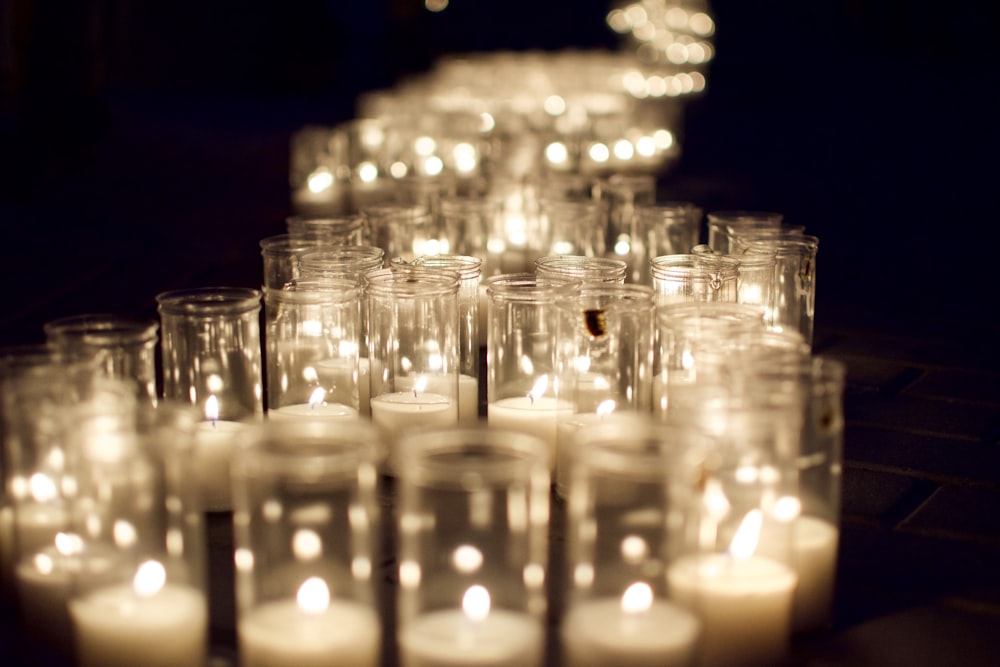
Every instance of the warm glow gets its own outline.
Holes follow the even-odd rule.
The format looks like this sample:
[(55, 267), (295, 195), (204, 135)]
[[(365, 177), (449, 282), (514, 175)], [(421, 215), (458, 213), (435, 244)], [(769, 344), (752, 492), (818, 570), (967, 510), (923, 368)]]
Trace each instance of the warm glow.
[(649, 548), (646, 540), (639, 536), (635, 535), (629, 535), (622, 540), (620, 549), (625, 562), (634, 565), (640, 563), (648, 557), (649, 553)]
[(205, 406), (205, 414), (206, 420), (214, 422), (219, 419), (219, 407), (218, 400), (213, 394), (206, 399)]
[(601, 417), (607, 416), (613, 413), (616, 408), (616, 402), (612, 399), (607, 399), (599, 404), (596, 409), (596, 414)]
[(160, 562), (153, 560), (149, 560), (144, 562), (139, 566), (133, 579), (133, 589), (137, 595), (144, 597), (149, 597), (154, 595), (162, 589), (166, 582), (166, 572), (164, 567)]
[(58, 490), (52, 479), (42, 473), (34, 473), (30, 478), (29, 485), (32, 498), (39, 502), (46, 502), (55, 499), (58, 495)]
[(543, 106), (544, 109), (549, 115), (556, 116), (563, 114), (566, 110), (567, 106), (565, 99), (558, 95), (550, 95), (545, 100)]
[(378, 178), (378, 167), (374, 164), (370, 162), (362, 162), (357, 169), (358, 179), (364, 183), (372, 183)]
[(472, 573), (480, 569), (484, 560), (482, 552), (476, 547), (469, 545), (461, 545), (456, 548), (452, 554), (452, 562), (456, 570), (464, 574)]
[(425, 6), (428, 11), (435, 12), (440, 12), (446, 9), (449, 4), (449, 0), (425, 0)]
[(636, 142), (636, 152), (641, 156), (646, 157), (650, 157), (654, 155), (656, 151), (656, 144), (654, 139), (649, 136), (642, 136)]
[(487, 589), (480, 585), (474, 585), (465, 591), (462, 601), (462, 607), (463, 611), (468, 618), (473, 621), (482, 621), (489, 615), (491, 606), (491, 598)]
[(389, 168), (389, 172), (391, 176), (398, 179), (405, 177), (409, 170), (406, 164), (402, 162), (398, 161), (392, 164)]
[(444, 164), (440, 157), (436, 156), (429, 156), (424, 163), (424, 170), (427, 175), (434, 176), (440, 174), (443, 170)]
[(323, 404), (325, 399), (326, 391), (323, 387), (316, 387), (312, 392), (308, 400), (308, 404), (310, 408), (314, 408)]
[(545, 152), (545, 157), (550, 164), (559, 165), (567, 162), (569, 155), (566, 146), (563, 142), (554, 142), (547, 145)]
[(307, 182), (307, 186), (310, 192), (317, 194), (321, 193), (331, 188), (334, 182), (333, 175), (325, 168), (321, 168), (309, 175)]
[(653, 592), (650, 586), (644, 582), (635, 582), (628, 587), (623, 594), (621, 600), (622, 611), (628, 614), (636, 614), (648, 611), (652, 605), (653, 599)]
[(595, 143), (590, 146), (588, 153), (591, 160), (600, 163), (606, 162), (610, 156), (610, 152), (607, 146), (602, 143)]
[(64, 556), (72, 556), (81, 554), (83, 551), (83, 541), (81, 537), (73, 533), (68, 533), (60, 532), (55, 535), (54, 542), (57, 551)]
[(425, 376), (419, 376), (413, 384), (412, 392), (415, 398), (418, 394), (418, 393), (426, 391), (426, 389), (428, 382), (428, 378)]
[(780, 521), (787, 522), (794, 520), (801, 514), (801, 501), (797, 498), (793, 496), (783, 496), (776, 500), (772, 512), (775, 518)]
[(310, 529), (299, 529), (294, 534), (292, 540), (292, 550), (297, 560), (302, 561), (309, 561), (318, 558), (323, 552), (322, 541), (319, 535), (314, 531)]
[(527, 394), (527, 396), (532, 403), (543, 395), (547, 389), (549, 384), (549, 378), (547, 374), (538, 378), (532, 388)]
[(614, 154), (617, 159), (622, 160), (630, 160), (634, 154), (634, 147), (631, 142), (626, 139), (620, 139), (614, 143)]
[(309, 613), (320, 613), (324, 611), (328, 608), (330, 601), (330, 595), (328, 586), (323, 580), (317, 577), (311, 577), (302, 583), (297, 592), (296, 598), (299, 608), (303, 611)]
[(673, 134), (668, 130), (664, 129), (660, 129), (653, 133), (653, 138), (658, 148), (662, 150), (670, 149), (674, 142)]
[(113, 527), (113, 535), (115, 544), (122, 548), (128, 548), (134, 546), (137, 540), (137, 533), (134, 526), (130, 522), (120, 519), (114, 522)]
[(423, 156), (429, 156), (433, 154), (437, 147), (437, 142), (431, 137), (427, 136), (423, 136), (416, 139), (414, 143), (414, 149), (417, 154)]
[(462, 173), (468, 173), (475, 170), (478, 163), (477, 152), (474, 146), (468, 143), (459, 143), (454, 147), (453, 152), (455, 163), (455, 169)]
[(729, 552), (734, 558), (744, 559), (753, 555), (757, 547), (763, 520), (763, 516), (761, 510), (751, 510), (744, 518), (729, 547)]

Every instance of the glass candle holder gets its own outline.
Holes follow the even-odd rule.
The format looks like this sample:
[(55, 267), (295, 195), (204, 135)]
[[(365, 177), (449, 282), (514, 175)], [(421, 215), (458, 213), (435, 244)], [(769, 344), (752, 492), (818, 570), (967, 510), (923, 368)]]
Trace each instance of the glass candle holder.
[(548, 253), (543, 243), (545, 236), (541, 231), (539, 219), (538, 184), (530, 178), (510, 174), (493, 178), (489, 197), (498, 202), (499, 209), (495, 224), (490, 231), (488, 241), (487, 275), (491, 277), (496, 275), (530, 271), (533, 258)]
[(547, 243), (547, 254), (562, 255), (578, 255), (595, 258), (605, 256), (605, 236), (607, 232), (607, 215), (602, 202), (594, 201), (573, 201), (554, 199), (543, 199), (540, 203), (540, 225)]
[(136, 428), (92, 431), (77, 443), (79, 459), (75, 468), (76, 490), (72, 505), (72, 532), (63, 535), (70, 547), (79, 540), (81, 548), (72, 578), (72, 591), (68, 608), (75, 638), (76, 662), (81, 667), (106, 667), (144, 664), (203, 665), (207, 663), (209, 616), (206, 588), (204, 525), (193, 468), (194, 431), (200, 415), (191, 405), (166, 403), (143, 412)]
[[(739, 262), (739, 272), (737, 282), (737, 302), (763, 308), (765, 325), (773, 328), (775, 318), (776, 250), (760, 247), (752, 251), (741, 254), (736, 257)], [(722, 257), (719, 253), (711, 249), (708, 245), (703, 244), (693, 247), (691, 254), (708, 257)]]
[(332, 215), (328, 214), (298, 214), (286, 218), (286, 227), (289, 237), (294, 241), (312, 240), (327, 245), (362, 245), (365, 241), (365, 218), (359, 214)]
[(267, 393), (267, 414), (270, 419), (300, 418), (305, 417), (328, 419), (356, 419), (359, 415), (361, 396), (358, 365), (361, 337), (360, 306), (362, 290), (355, 280), (322, 279), (314, 281), (301, 280), (280, 290), (264, 289)]
[(372, 245), (382, 248), (388, 257), (400, 257), (407, 261), (412, 261), (415, 257), (427, 254), (446, 253), (450, 250), (442, 244), (435, 218), (426, 206), (412, 203), (387, 203), (370, 206), (364, 209), (363, 213), (367, 221)]
[(246, 667), (329, 664), (331, 659), (344, 664), (375, 667), (380, 663), (381, 629), (374, 596), (375, 542), (379, 520), (376, 503), (377, 463), (382, 451), (377, 432), (367, 422), (334, 422), (313, 420), (263, 422), (248, 430), (245, 444), (233, 467), (237, 623), (240, 663)]
[(671, 600), (666, 577), (672, 556), (677, 552), (671, 527), (680, 521), (688, 501), (683, 495), (690, 492), (692, 469), (685, 469), (677, 454), (692, 447), (681, 441), (698, 435), (682, 429), (667, 429), (651, 421), (647, 415), (635, 415), (626, 423), (605, 422), (575, 433), (572, 453), (568, 456), (566, 538), (567, 604), (559, 625), (564, 666), (571, 667), (607, 665), (695, 665), (702, 625), (695, 613)]
[(234, 439), (248, 422), (263, 418), (263, 378), (260, 327), (261, 291), (237, 287), (201, 287), (160, 293), (156, 298), (161, 319), (164, 398), (187, 402), (196, 406), (204, 420), (197, 430), (195, 453), (198, 477), (201, 483), (203, 507), (210, 511), (227, 511), (231, 508), (229, 471)]
[(597, 191), (600, 200), (606, 203), (608, 219), (606, 247), (619, 256), (632, 256), (631, 244), (635, 235), (636, 206), (656, 203), (656, 177), (651, 174), (628, 174), (622, 173), (611, 175), (599, 181)]
[(658, 256), (650, 260), (652, 284), (655, 291), (658, 305), (688, 301), (711, 302), (737, 302), (738, 292), (739, 260), (733, 257), (718, 255), (698, 255), (688, 254)]
[(664, 202), (635, 205), (634, 228), (629, 245), (617, 247), (612, 250), (627, 260), (630, 270), (627, 282), (646, 285), (652, 282), (650, 260), (659, 256), (691, 253), (699, 238), (702, 213), (701, 209), (689, 202)]
[(782, 225), (784, 214), (769, 211), (729, 210), (727, 211), (710, 211), (707, 216), (707, 244), (713, 250), (721, 254), (733, 254), (734, 250), (730, 242), (731, 233), (742, 227), (747, 228), (751, 227), (777, 229)]
[(490, 254), (489, 238), (498, 218), (499, 210), (499, 202), (482, 196), (476, 197), (445, 197), (440, 200), (440, 217), (449, 245), (451, 253), (467, 256), (477, 257), (483, 259), (482, 276), (489, 276), (501, 272)]
[(549, 255), (535, 259), (535, 275), (547, 278), (579, 280), (582, 284), (624, 284), (627, 272), (627, 264), (622, 260), (614, 258), (594, 257), (589, 257), (581, 255)]
[(459, 274), (458, 308), (459, 314), (459, 423), (470, 424), (479, 420), (480, 339), (480, 325), (484, 317), (480, 315), (480, 289), (482, 258), (460, 255), (434, 255), (415, 258), (412, 266), (441, 269)]
[(361, 284), (363, 275), (369, 271), (383, 267), (385, 251), (381, 248), (367, 245), (347, 245), (335, 247), (314, 247), (300, 253), (298, 257), (299, 278), (309, 280), (332, 278), (353, 280)]
[(543, 660), (549, 483), (548, 467), (540, 443), (534, 436), (479, 427), (444, 429), (406, 435), (399, 443), (407, 462), (400, 468), (398, 538), (399, 547), (398, 638), (401, 665), (429, 667), (460, 664), (504, 667), (541, 665)]
[(294, 238), (288, 233), (265, 237), (259, 241), (263, 263), (263, 274), (262, 286), (277, 290), (300, 276), (299, 269), (298, 256), (304, 251), (322, 246), (322, 242), (314, 238)]
[(102, 371), (107, 377), (135, 382), (137, 395), (143, 401), (155, 405), (157, 400), (155, 360), (159, 323), (151, 318), (112, 314), (85, 314), (49, 321), (43, 325), (46, 341), (66, 358), (78, 358), (97, 357)]
[(423, 267), (395, 268), (372, 271), (366, 274), (365, 292), (368, 306), (371, 409), (373, 422), (391, 439), (407, 429), (456, 424), (458, 419), (459, 333), (458, 296), (460, 279), (457, 273)]
[(648, 415), (652, 406), (654, 319), (654, 304), (652, 288), (648, 286), (622, 284), (618, 285), (585, 285), (580, 288), (577, 299), (560, 303), (560, 322), (558, 335), (557, 364), (560, 370), (560, 397), (570, 404), (572, 413), (561, 417), (557, 425), (556, 474), (557, 489), (563, 490), (565, 468), (563, 463), (574, 432), (605, 421), (612, 415), (626, 412)]
[(546, 446), (546, 459), (554, 466), (558, 419), (572, 413), (572, 404), (559, 396), (559, 371), (556, 351), (559, 319), (558, 301), (575, 298), (580, 281), (539, 277), (532, 274), (504, 274), (488, 279), (487, 290), (490, 299), (487, 355), (487, 420), (490, 426), (499, 429), (520, 431), (536, 435)]

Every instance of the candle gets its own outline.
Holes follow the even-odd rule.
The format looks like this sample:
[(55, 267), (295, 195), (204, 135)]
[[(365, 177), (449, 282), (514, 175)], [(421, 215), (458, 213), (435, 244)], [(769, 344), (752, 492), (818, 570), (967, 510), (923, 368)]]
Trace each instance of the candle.
[(534, 397), (528, 396), (516, 396), (498, 400), (488, 405), (487, 416), (489, 428), (512, 430), (535, 435), (543, 440), (548, 447), (548, 454), (551, 468), (555, 463), (554, 457), (557, 444), (557, 425), (559, 420), (573, 414), (572, 403), (547, 396)]
[(283, 406), (268, 410), (269, 419), (291, 419), (305, 417), (327, 419), (357, 419), (359, 415), (358, 411), (351, 407), (340, 403), (321, 403), (317, 404), (304, 403)]
[[(478, 379), (470, 375), (458, 374), (458, 419), (460, 423), (465, 424), (478, 422), (478, 410), (479, 388)], [(454, 390), (449, 391), (446, 383), (452, 380), (452, 376), (419, 376), (415, 380), (411, 378), (399, 378), (396, 386), (403, 391), (412, 391), (415, 382), (419, 382), (423, 390), (441, 394), (445, 396), (452, 394)]]
[(24, 557), (35, 553), (53, 545), (56, 534), (66, 528), (67, 519), (66, 510), (59, 504), (31, 502), (23, 502), (17, 504), (14, 509), (14, 519), (17, 543), (17, 553)]
[[(798, 578), (793, 600), (792, 623), (794, 631), (799, 632), (823, 629), (829, 622), (832, 611), (839, 531), (833, 523), (814, 517), (799, 516), (792, 527), (791, 540), (791, 561)], [(767, 546), (762, 543), (761, 550), (765, 551)]]
[(755, 665), (771, 665), (779, 663), (786, 653), (790, 632), (791, 606), (796, 577), (792, 570), (780, 562), (760, 556), (740, 558), (724, 554), (705, 554), (682, 557), (669, 568), (667, 578), (672, 597), (698, 614), (703, 624), (702, 659), (700, 664), (708, 666)]
[(356, 367), (353, 360), (341, 358), (342, 359), (326, 359), (318, 361), (315, 366), (318, 377), (324, 386), (335, 386), (347, 383), (357, 384), (359, 399), (359, 415), (364, 416), (370, 416), (370, 383), (369, 379), (370, 363), (368, 358), (358, 358)]
[(406, 429), (453, 425), (457, 423), (458, 415), (455, 403), (447, 396), (430, 392), (403, 391), (384, 394), (371, 398), (372, 422), (392, 435)]
[(693, 664), (700, 627), (698, 620), (691, 614), (678, 606), (662, 600), (652, 600), (646, 609), (636, 612), (623, 611), (623, 601), (616, 598), (588, 600), (574, 605), (564, 619), (561, 632), (565, 667), (605, 667), (611, 665), (627, 665), (631, 667), (668, 667)]
[(372, 609), (359, 603), (331, 600), (324, 609), (316, 611), (304, 611), (295, 600), (265, 603), (251, 610), (239, 620), (238, 631), (242, 667), (284, 667), (288, 665), (299, 667), (325, 667), (332, 664), (347, 667), (374, 667), (379, 664), (380, 628), (378, 616)]
[(208, 617), (204, 593), (185, 585), (167, 584), (150, 596), (137, 594), (132, 586), (123, 584), (101, 588), (69, 603), (69, 611), (75, 631), (78, 666), (83, 667), (128, 667), (136, 665), (147, 667), (183, 667), (204, 665), (206, 660)]
[(196, 471), (203, 507), (207, 511), (231, 511), (230, 463), (237, 435), (246, 427), (244, 423), (222, 420), (213, 420), (199, 423), (195, 435), (195, 451)]
[(402, 666), (411, 667), (532, 667), (541, 665), (543, 656), (543, 632), (540, 624), (528, 614), (495, 609), (483, 618), (472, 619), (461, 609), (453, 609), (426, 613), (405, 624), (399, 638)]

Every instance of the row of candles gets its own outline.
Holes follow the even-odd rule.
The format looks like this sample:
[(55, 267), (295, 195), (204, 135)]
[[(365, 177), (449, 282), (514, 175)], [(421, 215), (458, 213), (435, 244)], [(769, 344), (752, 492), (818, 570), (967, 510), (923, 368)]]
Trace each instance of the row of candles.
[[(629, 249), (679, 243), (670, 254), (644, 257), (651, 281), (621, 254), (549, 254), (535, 258), (532, 271), (504, 272), (507, 253), (488, 253), (495, 221), (469, 198), (380, 204), (358, 215), (289, 217), (287, 233), (262, 239), (263, 289), (205, 287), (158, 294), (159, 322), (111, 316), (76, 316), (46, 324), (46, 349), (4, 355), (5, 578), (15, 591), (26, 626), (59, 645), (76, 645), (80, 664), (201, 664), (207, 626), (201, 512), (233, 511), (240, 656), (244, 665), (302, 664), (356, 654), (356, 664), (377, 664), (388, 614), (372, 602), (378, 562), (392, 562), (397, 582), (398, 645), (404, 665), (541, 665), (545, 611), (559, 614), (564, 664), (771, 664), (785, 653), (791, 632), (821, 629), (829, 623), (836, 558), (843, 366), (811, 355), (816, 239), (771, 213), (711, 213), (706, 244), (700, 246), (701, 212), (691, 203), (643, 204), (621, 195), (597, 204), (596, 236)], [(564, 610), (546, 592), (551, 501), (565, 509)], [(464, 232), (454, 240), (481, 239), (481, 255), (416, 254), (448, 242), (449, 205)], [(381, 554), (374, 541), (379, 523), (391, 523), (398, 548)], [(378, 517), (375, 493), (387, 483), (394, 516)], [(637, 234), (645, 206), (662, 222)], [(615, 178), (595, 182), (594, 192), (622, 192)], [(156, 388), (154, 358), (162, 355), (163, 390)], [(479, 387), (486, 388), (485, 420), (480, 421)]]

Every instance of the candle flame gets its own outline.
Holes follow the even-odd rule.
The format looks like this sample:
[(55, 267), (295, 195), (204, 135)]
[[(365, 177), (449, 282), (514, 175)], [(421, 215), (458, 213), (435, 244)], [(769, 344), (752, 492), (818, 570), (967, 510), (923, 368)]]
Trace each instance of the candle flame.
[(133, 589), (137, 595), (144, 597), (149, 597), (154, 595), (162, 589), (166, 582), (166, 572), (164, 567), (160, 562), (153, 560), (149, 560), (140, 564), (133, 579)]
[(219, 407), (218, 400), (215, 395), (210, 395), (205, 402), (205, 413), (206, 419), (215, 423), (219, 418)]
[(603, 418), (613, 413), (616, 408), (616, 402), (612, 399), (607, 399), (599, 404), (596, 409), (596, 414)]
[(316, 387), (312, 392), (309, 398), (308, 403), (311, 409), (323, 404), (325, 399), (326, 391), (323, 387)]
[(546, 392), (549, 382), (548, 374), (540, 376), (527, 395), (532, 404)]
[(487, 589), (480, 585), (475, 585), (467, 589), (463, 596), (462, 603), (462, 607), (463, 611), (470, 620), (478, 622), (483, 620), (489, 615), (491, 606), (491, 598)]
[(419, 392), (425, 391), (428, 383), (428, 380), (426, 376), (419, 376), (414, 382), (412, 390), (413, 394), (415, 398), (417, 397)]
[(302, 583), (297, 592), (296, 600), (299, 607), (302, 611), (309, 613), (320, 613), (324, 611), (329, 607), (330, 597), (329, 589), (325, 581), (317, 577), (311, 577)]
[(39, 502), (46, 502), (55, 499), (58, 495), (58, 490), (53, 480), (45, 474), (39, 472), (31, 475), (29, 482), (29, 487), (32, 498)]
[(746, 514), (730, 545), (729, 552), (735, 558), (744, 559), (753, 555), (758, 545), (763, 519), (763, 513), (755, 508)]
[(623, 612), (627, 614), (638, 614), (648, 611), (652, 605), (653, 599), (653, 592), (650, 586), (644, 582), (635, 582), (628, 587), (623, 594), (621, 600), (621, 607)]

